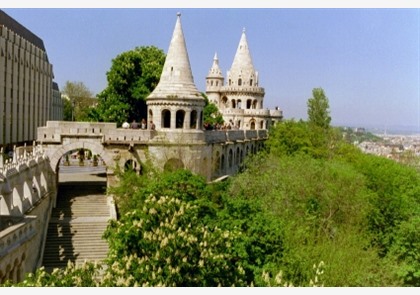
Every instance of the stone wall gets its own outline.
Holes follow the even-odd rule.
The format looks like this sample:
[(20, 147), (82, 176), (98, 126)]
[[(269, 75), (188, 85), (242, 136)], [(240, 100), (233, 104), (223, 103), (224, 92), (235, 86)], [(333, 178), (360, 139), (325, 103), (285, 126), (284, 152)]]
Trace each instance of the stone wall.
[(56, 197), (56, 179), (48, 160), (39, 146), (31, 149), (15, 149), (13, 160), (4, 162), (0, 157), (0, 283), (9, 280), (19, 281), (24, 278), (25, 273), (34, 271), (41, 265), (44, 246), (51, 210)]

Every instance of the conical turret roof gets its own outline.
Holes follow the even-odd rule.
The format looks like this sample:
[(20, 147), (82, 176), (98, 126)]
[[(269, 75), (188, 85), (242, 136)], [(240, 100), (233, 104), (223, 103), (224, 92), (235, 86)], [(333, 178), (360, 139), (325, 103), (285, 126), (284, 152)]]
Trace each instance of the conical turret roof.
[(194, 82), (189, 59), (184, 36), (182, 29), (180, 17), (182, 15), (178, 12), (177, 19), (172, 37), (159, 82), (157, 86), (147, 99), (168, 99), (172, 98), (185, 99), (191, 98), (196, 99), (201, 97), (200, 93), (197, 89)]
[(255, 72), (251, 56), (249, 49), (247, 40), (244, 28), (241, 37), (230, 71), (233, 72), (237, 72), (242, 70), (244, 72)]
[(209, 71), (207, 78), (223, 78), (223, 75), (221, 70), (219, 66), (219, 61), (217, 55), (217, 53), (215, 53), (212, 66)]

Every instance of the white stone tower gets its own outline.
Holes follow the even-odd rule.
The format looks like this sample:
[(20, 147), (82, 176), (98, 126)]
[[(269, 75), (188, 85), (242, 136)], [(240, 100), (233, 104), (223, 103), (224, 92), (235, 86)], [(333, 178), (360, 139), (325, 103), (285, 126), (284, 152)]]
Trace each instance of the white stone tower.
[(149, 128), (150, 126), (150, 120), (154, 122), (156, 130), (181, 129), (193, 129), (202, 130), (202, 123), (203, 109), (205, 101), (201, 94), (197, 89), (194, 82), (184, 36), (182, 29), (180, 17), (180, 13), (178, 13), (176, 23), (164, 65), (160, 80), (157, 86), (147, 99)]
[(210, 102), (214, 103), (215, 105), (219, 107), (220, 95), (220, 90), (223, 85), (224, 81), (224, 78), (221, 70), (219, 66), (219, 61), (216, 52), (213, 60), (213, 64), (206, 78), (206, 94)]
[(252, 60), (244, 28), (242, 33), (232, 65), (230, 69), (227, 73), (227, 79), (222, 87), (217, 87), (224, 80), (219, 67), (217, 56), (215, 56), (212, 66), (206, 79), (206, 93), (210, 101), (215, 103), (218, 107), (224, 118), (225, 124), (235, 129), (267, 129), (276, 122), (281, 121), (282, 117), (282, 112), (280, 109), (270, 110), (263, 108), (263, 102), (265, 93), (264, 88), (259, 87), (259, 78), (258, 73), (255, 69)]

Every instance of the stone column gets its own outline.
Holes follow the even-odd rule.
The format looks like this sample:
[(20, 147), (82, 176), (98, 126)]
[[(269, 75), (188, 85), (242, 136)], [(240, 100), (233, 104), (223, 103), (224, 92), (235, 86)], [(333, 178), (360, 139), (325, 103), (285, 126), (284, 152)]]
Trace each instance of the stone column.
[(191, 129), (191, 110), (187, 110), (185, 111), (184, 124), (183, 129)]
[(171, 116), (170, 129), (176, 129), (176, 111), (172, 109), (169, 111), (171, 112)]

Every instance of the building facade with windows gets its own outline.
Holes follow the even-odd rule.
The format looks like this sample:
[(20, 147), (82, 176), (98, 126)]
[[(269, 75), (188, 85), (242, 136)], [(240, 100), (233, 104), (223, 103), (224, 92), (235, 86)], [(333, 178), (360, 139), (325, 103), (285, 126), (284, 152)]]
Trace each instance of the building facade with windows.
[(4, 12), (0, 10), (0, 146), (10, 150), (12, 145), (19, 145), (36, 140), (37, 127), (44, 126), (48, 120), (56, 120), (62, 118), (62, 111), (63, 107), (61, 101), (54, 99), (53, 66), (49, 61), (43, 41), (37, 36)]

